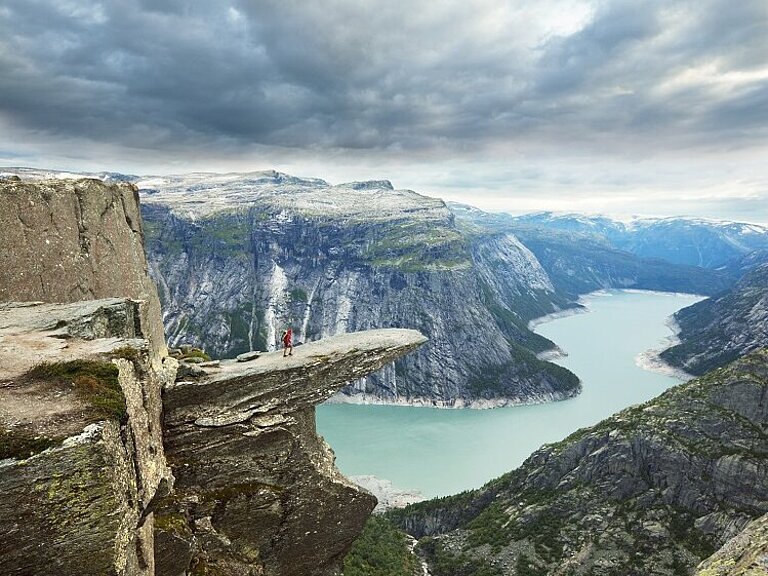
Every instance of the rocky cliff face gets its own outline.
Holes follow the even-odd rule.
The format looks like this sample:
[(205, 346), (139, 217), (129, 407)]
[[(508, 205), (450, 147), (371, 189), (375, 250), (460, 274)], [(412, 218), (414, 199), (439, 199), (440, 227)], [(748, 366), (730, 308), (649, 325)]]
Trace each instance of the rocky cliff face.
[(746, 273), (734, 287), (726, 292), (678, 311), (674, 317), (679, 326), (680, 343), (664, 351), (660, 355), (663, 360), (692, 374), (698, 375), (725, 364), (758, 348), (768, 346), (768, 263), (764, 263)]
[(670, 575), (687, 573), (751, 521), (768, 512), (768, 351), (761, 349), (726, 367), (673, 389), (646, 404), (634, 407), (533, 454), (521, 467), (478, 490), (446, 499), (422, 503), (391, 514), (405, 530), (421, 538), (422, 553), (429, 559), (433, 575), (474, 574)]
[[(314, 429), (314, 406), (352, 379), (361, 377), (421, 344), (423, 337), (412, 331), (389, 331), (369, 335), (349, 334), (336, 341), (321, 341), (303, 346), (289, 359), (263, 357), (248, 364), (226, 363), (197, 369), (197, 379), (176, 383), (177, 361), (167, 356), (157, 296), (146, 270), (136, 189), (126, 184), (108, 185), (96, 180), (23, 182), (11, 180), (0, 184), (1, 220), (6, 232), (0, 239), (2, 262), (8, 273), (0, 276), (0, 494), (0, 573), (16, 576), (46, 575), (151, 576), (155, 574), (309, 574), (332, 574), (375, 503), (374, 497), (345, 480), (333, 466), (333, 455)], [(161, 391), (166, 390), (164, 421)]]
[(177, 479), (175, 495), (163, 502), (157, 517), (158, 575), (205, 574), (299, 576), (338, 574), (340, 563), (377, 502), (371, 494), (346, 480), (335, 468), (333, 453), (315, 433), (314, 406), (331, 396), (345, 384), (383, 366), (420, 345), (425, 339), (416, 331), (390, 329), (332, 337), (302, 346), (286, 359), (278, 350), (249, 363), (225, 362), (204, 379), (194, 382), (180, 382), (165, 389), (166, 451)]
[[(169, 494), (173, 479), (164, 457), (160, 424), (160, 386), (174, 378), (175, 362), (169, 361), (156, 371), (149, 360), (152, 352), (141, 330), (139, 303), (121, 298), (61, 304), (0, 304), (0, 493), (0, 566), (3, 574), (30, 575), (102, 574), (153, 575), (152, 511), (158, 499)], [(111, 376), (112, 390), (100, 389), (100, 385)], [(49, 370), (40, 370), (40, 359), (46, 359)], [(131, 349), (131, 361), (118, 356)]]
[[(0, 507), (0, 563), (5, 574), (81, 574), (85, 570), (95, 574), (153, 574), (152, 510), (157, 499), (169, 493), (173, 478), (163, 456), (160, 391), (163, 383), (173, 381), (175, 361), (166, 361), (159, 300), (147, 273), (136, 188), (129, 185), (108, 186), (98, 180), (27, 182), (10, 180), (0, 183), (2, 237), (0, 241), (0, 301), (5, 301), (0, 310), (0, 424), (2, 428), (2, 464), (0, 482), (3, 498)], [(131, 350), (131, 361), (113, 354), (115, 349)], [(18, 304), (22, 301), (60, 302), (64, 304)], [(50, 364), (37, 366), (42, 359)]]
[(127, 183), (108, 185), (97, 179), (80, 180), (3, 181), (0, 186), (3, 207), (0, 211), (0, 225), (3, 231), (0, 264), (4, 272), (0, 281), (0, 301), (21, 301), (68, 302), (109, 297), (126, 297), (144, 301), (142, 326), (158, 355), (165, 355), (165, 342), (156, 287), (148, 275), (137, 189)]
[(695, 576), (758, 576), (768, 573), (768, 514), (749, 524), (745, 530), (729, 541), (719, 550), (696, 568)]
[(564, 369), (537, 359), (534, 354), (553, 345), (526, 329), (529, 319), (569, 304), (556, 291), (534, 256), (510, 234), (460, 229), (442, 201), (395, 189), (387, 182), (352, 183), (333, 187), (319, 180), (303, 180), (272, 172), (241, 175), (192, 175), (143, 181), (150, 266), (159, 286), (170, 340), (202, 344), (216, 355), (229, 355), (251, 349), (274, 350), (283, 327), (291, 323), (300, 342), (351, 331), (396, 326), (415, 328), (430, 338), (420, 351), (343, 391), (357, 400), (452, 405), (494, 405), (562, 398), (578, 393), (578, 380)]

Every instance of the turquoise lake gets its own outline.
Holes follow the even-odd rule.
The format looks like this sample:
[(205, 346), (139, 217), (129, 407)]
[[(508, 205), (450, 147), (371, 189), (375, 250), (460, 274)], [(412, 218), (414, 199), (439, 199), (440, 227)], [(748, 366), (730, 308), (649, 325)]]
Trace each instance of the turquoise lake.
[(589, 312), (553, 319), (537, 326), (536, 331), (558, 344), (568, 355), (554, 361), (572, 370), (582, 380), (583, 392), (576, 398), (554, 403), (482, 410), (340, 404), (322, 405), (317, 408), (317, 427), (336, 453), (338, 468), (347, 475), (372, 475), (391, 481), (397, 489), (419, 490), (425, 497), (448, 495), (476, 487), (520, 465), (529, 455), (543, 444), (560, 440), (581, 427), (589, 426), (626, 407), (649, 400), (680, 381), (674, 377), (640, 368), (636, 363), (637, 355), (647, 350), (662, 348), (671, 331), (665, 322), (672, 313), (701, 299), (692, 295), (629, 291), (611, 291), (591, 294), (581, 300)]

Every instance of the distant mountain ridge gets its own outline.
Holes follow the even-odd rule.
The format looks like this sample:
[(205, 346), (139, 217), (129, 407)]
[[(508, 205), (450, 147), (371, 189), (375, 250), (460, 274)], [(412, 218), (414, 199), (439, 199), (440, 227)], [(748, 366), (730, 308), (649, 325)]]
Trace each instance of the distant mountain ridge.
[(534, 253), (556, 287), (573, 298), (592, 291), (609, 288), (628, 288), (714, 295), (726, 289), (733, 283), (733, 278), (727, 273), (684, 264), (676, 264), (660, 259), (643, 257), (615, 247), (603, 235), (582, 230), (570, 230), (566, 227), (535, 225), (508, 214), (484, 212), (473, 207), (450, 202), (449, 206), (459, 221), (467, 225), (490, 229), (503, 233), (513, 234)]
[(645, 258), (659, 258), (673, 263), (710, 268), (719, 268), (753, 251), (768, 249), (768, 226), (754, 224), (681, 217), (655, 218), (641, 218), (623, 222), (600, 216), (588, 216), (576, 214), (560, 214), (548, 212), (511, 217), (512, 222), (520, 225), (585, 234), (604, 240), (612, 247), (632, 253)]

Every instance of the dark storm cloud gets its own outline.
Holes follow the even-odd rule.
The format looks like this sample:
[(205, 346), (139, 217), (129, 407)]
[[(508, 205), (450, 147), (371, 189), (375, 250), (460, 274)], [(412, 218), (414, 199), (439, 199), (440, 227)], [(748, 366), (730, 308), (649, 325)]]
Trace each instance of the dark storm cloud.
[(30, 133), (114, 143), (143, 149), (237, 147), (254, 144), (316, 150), (343, 148), (460, 151), (511, 142), (538, 145), (569, 142), (605, 149), (654, 143), (663, 147), (690, 147), (704, 139), (728, 147), (765, 139), (768, 114), (766, 59), (768, 52), (768, 10), (764, 0), (648, 1), (599, 2), (585, 13), (585, 21), (569, 30), (562, 2), (540, 1), (521, 11), (491, 0), (415, 4), (376, 0), (198, 2), (131, 0), (98, 3), (75, 0), (6, 0), (0, 11), (0, 116), (16, 128)]

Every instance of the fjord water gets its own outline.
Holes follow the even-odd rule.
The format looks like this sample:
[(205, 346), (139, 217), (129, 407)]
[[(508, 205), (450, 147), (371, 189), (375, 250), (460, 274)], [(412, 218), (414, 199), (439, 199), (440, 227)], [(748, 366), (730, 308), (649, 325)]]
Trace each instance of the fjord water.
[(672, 313), (701, 299), (692, 295), (630, 291), (611, 291), (591, 294), (582, 299), (589, 312), (552, 319), (537, 326), (536, 331), (558, 344), (569, 356), (555, 360), (582, 378), (583, 392), (576, 398), (554, 403), (483, 410), (336, 404), (317, 407), (317, 427), (336, 453), (338, 466), (346, 475), (372, 475), (391, 481), (397, 489), (420, 491), (426, 497), (447, 495), (476, 487), (520, 465), (526, 457), (543, 444), (560, 440), (579, 428), (593, 424), (628, 406), (648, 400), (681, 381), (671, 376), (643, 369), (636, 364), (636, 357), (645, 350), (661, 348), (672, 332), (665, 322)]

